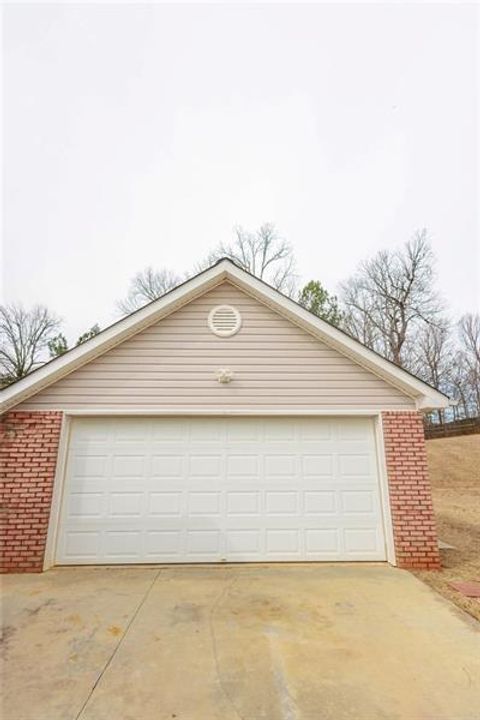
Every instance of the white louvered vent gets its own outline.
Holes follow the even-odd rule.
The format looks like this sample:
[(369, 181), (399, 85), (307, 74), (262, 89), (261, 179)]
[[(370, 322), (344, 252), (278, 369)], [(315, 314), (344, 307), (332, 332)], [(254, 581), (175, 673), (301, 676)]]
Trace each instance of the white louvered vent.
[(210, 312), (208, 318), (208, 325), (212, 332), (218, 336), (225, 337), (229, 337), (238, 332), (241, 326), (241, 316), (239, 312), (235, 307), (227, 305), (223, 305), (213, 308)]

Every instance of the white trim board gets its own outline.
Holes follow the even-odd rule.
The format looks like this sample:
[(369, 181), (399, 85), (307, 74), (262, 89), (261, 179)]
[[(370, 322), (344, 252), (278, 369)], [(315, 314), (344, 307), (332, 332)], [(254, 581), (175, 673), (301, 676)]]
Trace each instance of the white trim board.
[(262, 281), (237, 266), (231, 260), (223, 259), (210, 268), (187, 281), (158, 299), (114, 324), (86, 342), (44, 365), (2, 391), (0, 395), (0, 413), (5, 412), (151, 325), (223, 282), (227, 280), (301, 327), (311, 334), (414, 399), (418, 410), (430, 410), (448, 407), (450, 402), (447, 396), (377, 354), (343, 332), (309, 312)]

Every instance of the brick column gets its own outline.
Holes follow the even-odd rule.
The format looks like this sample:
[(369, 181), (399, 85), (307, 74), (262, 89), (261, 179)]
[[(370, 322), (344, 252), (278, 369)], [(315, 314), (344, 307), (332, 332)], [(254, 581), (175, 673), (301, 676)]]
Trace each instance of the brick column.
[(0, 572), (42, 572), (43, 562), (48, 527), (62, 418), (62, 412), (13, 412), (0, 419), (0, 535)]
[(427, 465), (423, 421), (420, 412), (382, 412), (383, 432), (396, 557), (398, 566), (403, 568), (430, 569), (438, 569), (440, 565), (436, 528)]

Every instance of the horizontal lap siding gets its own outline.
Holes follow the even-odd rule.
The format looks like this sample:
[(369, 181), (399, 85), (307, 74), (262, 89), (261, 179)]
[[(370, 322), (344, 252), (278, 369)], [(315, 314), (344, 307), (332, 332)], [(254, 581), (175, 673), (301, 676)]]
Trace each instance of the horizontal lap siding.
[[(21, 409), (125, 408), (140, 409), (202, 407), (210, 409), (255, 406), (268, 409), (292, 406), (296, 408), (343, 407), (405, 409), (413, 407), (412, 400), (391, 386), (230, 284), (224, 283), (97, 359), (51, 386), (23, 404)], [(233, 304), (242, 313), (242, 330), (233, 337), (222, 339), (212, 334), (207, 326), (207, 317), (210, 310), (217, 304)], [(230, 367), (235, 373), (235, 379), (230, 385), (220, 385), (214, 377), (218, 367)]]

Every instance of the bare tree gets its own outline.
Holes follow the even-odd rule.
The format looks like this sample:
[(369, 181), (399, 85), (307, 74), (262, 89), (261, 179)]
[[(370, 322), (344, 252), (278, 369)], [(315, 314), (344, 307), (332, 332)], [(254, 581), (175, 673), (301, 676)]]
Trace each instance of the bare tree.
[(418, 331), (415, 337), (415, 346), (412, 350), (413, 370), (418, 376), (441, 391), (447, 392), (450, 381), (452, 365), (452, 355), (454, 351), (450, 336), (450, 328), (447, 320), (440, 320), (435, 324), (425, 324)]
[(132, 278), (127, 296), (122, 300), (117, 303), (118, 310), (123, 314), (129, 314), (150, 302), (157, 299), (176, 286), (181, 282), (181, 278), (174, 273), (167, 269), (155, 270), (151, 267), (147, 267)]
[[(446, 319), (440, 319), (434, 324), (425, 324), (417, 331), (411, 354), (411, 370), (419, 377), (446, 394), (451, 394), (452, 386), (452, 360), (455, 350), (451, 337), (450, 325)], [(445, 418), (444, 410), (438, 410), (435, 414), (439, 422), (443, 422)]]
[(452, 369), (450, 381), (451, 390), (450, 395), (456, 400), (457, 404), (454, 408), (454, 415), (455, 419), (467, 418), (478, 415), (478, 410), (477, 412), (472, 408), (470, 386), (468, 379), (468, 368), (464, 354), (461, 350), (458, 350), (452, 358)]
[(206, 259), (201, 265), (201, 269), (224, 257), (229, 258), (238, 265), (255, 276), (264, 280), (278, 290), (292, 297), (296, 289), (295, 261), (292, 248), (288, 242), (281, 238), (273, 224), (265, 223), (255, 232), (248, 232), (240, 226), (235, 227), (235, 236), (232, 243), (221, 243)]
[(39, 305), (35, 306), (30, 310), (26, 310), (20, 305), (0, 306), (0, 375), (2, 386), (7, 384), (23, 377), (42, 362), (42, 355), (48, 346), (48, 342), (52, 339), (60, 324), (60, 320), (51, 313), (46, 307)]
[(459, 346), (454, 365), (455, 369), (454, 376), (455, 388), (465, 417), (476, 416), (480, 415), (480, 314), (466, 314), (458, 322)]
[(472, 314), (471, 313), (463, 315), (459, 322), (460, 336), (467, 354), (472, 365), (477, 371), (480, 370), (480, 314)]
[(342, 286), (342, 294), (346, 312), (344, 323), (345, 329), (363, 342), (400, 366), (409, 367), (411, 363), (410, 353), (415, 334), (421, 326), (437, 324), (442, 305), (434, 286), (434, 260), (425, 229), (416, 234), (402, 249), (394, 251), (380, 251), (372, 258), (362, 263), (355, 275)]

